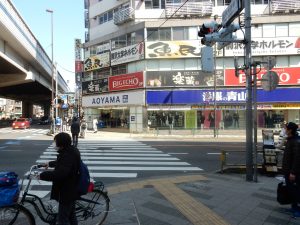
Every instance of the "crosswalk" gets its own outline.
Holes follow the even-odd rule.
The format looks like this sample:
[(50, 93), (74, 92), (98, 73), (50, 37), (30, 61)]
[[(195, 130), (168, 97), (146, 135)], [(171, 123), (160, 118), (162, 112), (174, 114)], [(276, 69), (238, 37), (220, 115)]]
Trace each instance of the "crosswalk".
[(18, 133), (30, 133), (32, 135), (43, 135), (47, 134), (48, 130), (46, 129), (37, 129), (33, 128), (25, 129), (12, 129), (11, 127), (7, 127), (5, 128), (1, 128), (0, 130), (0, 134)]
[[(146, 144), (134, 140), (128, 141), (102, 141), (80, 140), (78, 147), (80, 151), (82, 160), (86, 163), (89, 169), (91, 177), (96, 180), (105, 178), (126, 179), (136, 178), (142, 175), (142, 173), (151, 171), (154, 172), (164, 171), (193, 172), (201, 171), (202, 169), (198, 167), (195, 167), (188, 163), (180, 161), (177, 157), (163, 152)], [(49, 146), (40, 156), (36, 163), (44, 163), (56, 159), (57, 152), (54, 150), (53, 146)], [(50, 187), (51, 183), (47, 182), (40, 182), (36, 181), (32, 184), (35, 186), (42, 186), (43, 190), (40, 195), (44, 195), (45, 185)], [(37, 194), (37, 188), (33, 191)]]

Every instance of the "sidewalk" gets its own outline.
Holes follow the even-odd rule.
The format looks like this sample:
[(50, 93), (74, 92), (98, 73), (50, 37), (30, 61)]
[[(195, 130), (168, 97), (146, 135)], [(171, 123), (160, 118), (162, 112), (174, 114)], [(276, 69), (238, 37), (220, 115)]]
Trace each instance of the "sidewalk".
[[(284, 211), (290, 207), (288, 205), (282, 206), (276, 201), (276, 195), (277, 185), (280, 181), (276, 177), (258, 176), (258, 182), (247, 182), (244, 174), (194, 173), (188, 173), (184, 176), (160, 177), (149, 179), (136, 179), (116, 184), (112, 184), (106, 187), (111, 201), (109, 214), (105, 222), (106, 225), (230, 225), (292, 225), (300, 224), (300, 219), (293, 219), (290, 214)], [(241, 135), (237, 137), (233, 134), (229, 132), (214, 139), (210, 133), (210, 137), (198, 135), (160, 135), (156, 137), (152, 134), (136, 134), (109, 132), (100, 131), (97, 133), (87, 132), (87, 140), (123, 140), (134, 139), (138, 140), (142, 139), (169, 140), (220, 141), (245, 141), (245, 136)]]
[(290, 214), (284, 211), (290, 206), (281, 206), (276, 201), (276, 191), (277, 185), (280, 181), (273, 177), (268, 177), (258, 176), (258, 183), (252, 182), (246, 182), (244, 175), (230, 174), (232, 175), (215, 173), (207, 174), (194, 174), (183, 176), (167, 177), (145, 180), (137, 180), (132, 182), (113, 185), (108, 187), (108, 193), (111, 200), (110, 208), (110, 212), (105, 223), (107, 225), (216, 225), (276, 225), (300, 224), (300, 219), (293, 219)]
[[(124, 132), (124, 129), (119, 129), (115, 128), (111, 129), (102, 129), (95, 133), (89, 129), (86, 134), (86, 140), (96, 140), (108, 138), (116, 138), (125, 139), (127, 138), (143, 140), (178, 140), (201, 141), (222, 142), (220, 141), (229, 142), (246, 142), (246, 135), (245, 130), (220, 130), (215, 136), (213, 130), (205, 129), (207, 130), (199, 130), (195, 131), (189, 130), (160, 130), (157, 132), (156, 130), (152, 130), (146, 133), (132, 133)], [(261, 130), (258, 130), (258, 141), (261, 142), (262, 140), (262, 134)]]

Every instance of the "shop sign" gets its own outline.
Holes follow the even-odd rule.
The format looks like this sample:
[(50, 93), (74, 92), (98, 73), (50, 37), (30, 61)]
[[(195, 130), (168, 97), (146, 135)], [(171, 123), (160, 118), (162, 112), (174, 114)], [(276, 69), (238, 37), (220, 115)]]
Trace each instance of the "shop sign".
[[(147, 91), (147, 98), (146, 100), (147, 104), (191, 104), (195, 105), (200, 104), (214, 104), (214, 100), (215, 98), (217, 103), (246, 103), (246, 89), (224, 89), (222, 90), (218, 90), (215, 92), (212, 90), (185, 90), (163, 91), (159, 91), (151, 90)], [(300, 98), (299, 91), (300, 93), (300, 88), (278, 88), (273, 91), (265, 91), (261, 89), (257, 90), (257, 102), (264, 103), (275, 103), (296, 102), (300, 102)]]
[(82, 82), (82, 94), (96, 94), (106, 92), (108, 91), (108, 78), (101, 78), (103, 79), (94, 80), (90, 81)]
[[(202, 71), (197, 70), (187, 71), (182, 70), (178, 71), (146, 71), (146, 86), (151, 88), (160, 87), (195, 87), (193, 86), (199, 87), (214, 86), (214, 77), (215, 75), (210, 73), (206, 73)], [(217, 86), (224, 86), (224, 81), (223, 70), (216, 70), (216, 82)]]
[[(291, 55), (300, 54), (300, 38), (294, 37), (279, 37), (277, 38), (253, 38), (251, 42), (251, 48), (252, 54), (253, 56), (274, 55)], [(225, 47), (225, 56), (244, 56), (244, 44), (242, 43), (231, 43), (231, 44)]]
[(273, 104), (272, 107), (274, 109), (300, 109), (300, 104)]
[(111, 66), (125, 63), (135, 61), (144, 59), (144, 42), (141, 42), (141, 43), (129, 46), (115, 50), (111, 51)]
[(75, 73), (79, 73), (83, 72), (83, 61), (75, 61)]
[(81, 41), (81, 39), (75, 39), (74, 47), (75, 51), (75, 61), (80, 61), (82, 60), (81, 55), (81, 44), (82, 46)]
[(116, 93), (104, 94), (89, 96), (83, 96), (82, 99), (82, 106), (85, 107), (108, 107), (117, 106), (115, 107), (121, 106), (140, 105), (144, 105), (145, 99), (145, 92), (143, 91), (134, 91), (130, 92), (124, 92)]
[[(271, 69), (278, 74), (279, 78), (279, 85), (300, 85), (300, 67), (290, 67), (288, 68), (275, 68)], [(245, 86), (246, 82), (246, 76), (244, 72), (240, 71), (240, 73), (239, 77), (235, 77), (235, 70), (233, 69), (226, 69), (225, 72), (225, 86)], [(261, 82), (259, 80), (263, 78), (261, 77), (268, 71), (263, 68), (262, 68), (260, 72), (257, 75), (258, 82), (257, 83), (259, 86)]]
[(106, 44), (102, 44), (98, 46), (97, 46), (96, 50), (97, 54), (107, 51), (110, 51), (110, 43), (104, 43)]
[(110, 65), (110, 54), (109, 52), (105, 52), (105, 53), (100, 54), (93, 56), (92, 56), (88, 58), (84, 61), (84, 72), (91, 71), (107, 67), (111, 66)]
[(146, 58), (178, 58), (199, 58), (201, 55), (201, 45), (200, 40), (196, 40), (192, 41), (164, 41), (150, 42), (146, 42)]
[(143, 72), (139, 72), (135, 73), (127, 74), (116, 76), (110, 76), (109, 79), (109, 90), (112, 91), (125, 90), (143, 88), (144, 86), (144, 81)]

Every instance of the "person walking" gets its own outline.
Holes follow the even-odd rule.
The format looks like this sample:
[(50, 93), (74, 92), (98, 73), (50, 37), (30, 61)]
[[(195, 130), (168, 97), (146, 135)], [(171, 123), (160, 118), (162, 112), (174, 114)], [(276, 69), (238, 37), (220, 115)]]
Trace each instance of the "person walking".
[(81, 133), (80, 137), (85, 138), (86, 133), (87, 125), (85, 118), (83, 118), (81, 124)]
[(300, 217), (300, 207), (298, 206), (300, 191), (300, 142), (297, 131), (298, 125), (290, 121), (286, 126), (286, 131), (287, 139), (282, 161), (282, 171), (284, 175), (286, 184), (290, 193), (292, 197), (292, 202), (290, 211), (292, 212), (294, 217)]
[(78, 173), (80, 165), (80, 154), (77, 148), (71, 145), (71, 138), (69, 134), (63, 132), (58, 134), (54, 138), (54, 146), (58, 153), (57, 160), (46, 163), (45, 166), (46, 168), (50, 167), (54, 167), (54, 170), (45, 171), (40, 174), (39, 177), (40, 180), (48, 181), (52, 182), (51, 194), (50, 198), (55, 200), (59, 202), (57, 221), (56, 225), (78, 225), (77, 219), (75, 213), (75, 201), (79, 198), (78, 191), (78, 187), (79, 177)]
[(93, 121), (93, 127), (94, 133), (97, 133), (98, 129), (97, 127), (98, 123), (98, 122), (97, 118), (94, 118)]
[(233, 117), (234, 126), (235, 128), (239, 128), (239, 114), (236, 110), (236, 112), (234, 112)]
[(79, 121), (77, 117), (74, 117), (72, 122), (71, 127), (72, 138), (73, 146), (77, 147), (78, 142), (78, 138), (80, 131), (80, 125)]

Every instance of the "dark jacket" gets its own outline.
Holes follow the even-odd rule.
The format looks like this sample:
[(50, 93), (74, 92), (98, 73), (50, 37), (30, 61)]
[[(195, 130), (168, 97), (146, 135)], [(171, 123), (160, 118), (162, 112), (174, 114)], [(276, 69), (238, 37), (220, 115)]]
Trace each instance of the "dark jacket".
[(300, 140), (298, 136), (293, 136), (295, 137), (288, 137), (287, 140), (282, 161), (282, 168), (283, 174), (287, 175), (290, 173), (297, 175), (300, 175)]
[(80, 125), (79, 121), (73, 121), (71, 127), (71, 133), (74, 134), (79, 134), (80, 132)]
[(51, 199), (55, 199), (60, 203), (65, 203), (75, 201), (78, 197), (78, 182), (79, 174), (78, 176), (80, 159), (80, 154), (78, 149), (72, 146), (68, 147), (70, 148), (60, 150), (58, 151), (57, 160), (49, 162), (49, 167), (54, 167), (54, 171), (45, 171), (40, 174), (40, 179), (47, 181), (52, 181), (53, 183), (51, 191)]

